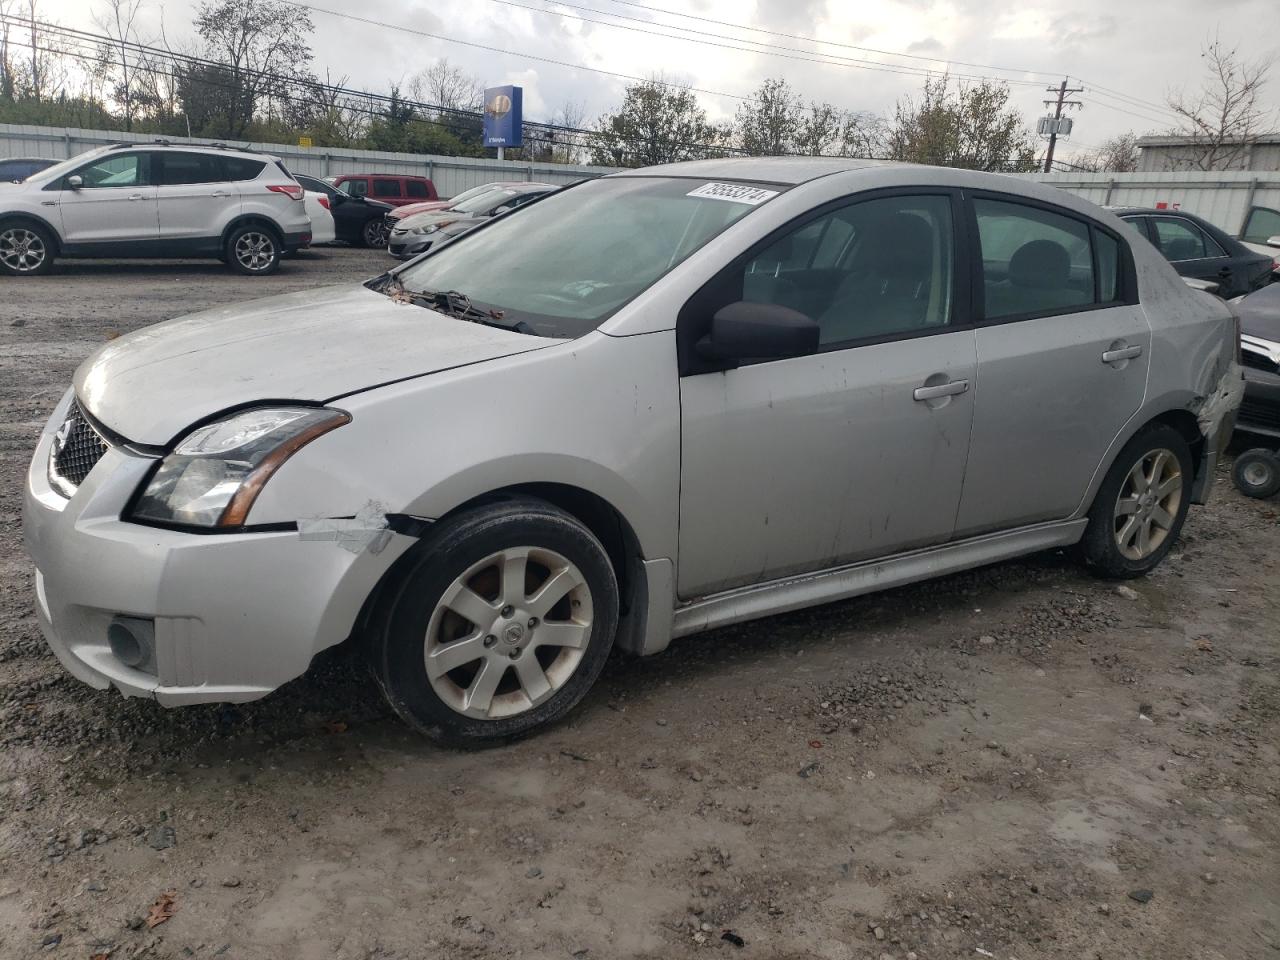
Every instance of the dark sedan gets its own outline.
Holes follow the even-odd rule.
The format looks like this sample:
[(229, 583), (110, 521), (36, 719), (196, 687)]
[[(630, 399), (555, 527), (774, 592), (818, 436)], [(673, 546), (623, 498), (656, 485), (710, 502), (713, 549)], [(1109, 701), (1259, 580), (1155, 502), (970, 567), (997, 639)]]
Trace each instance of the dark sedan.
[(61, 162), (54, 159), (42, 158), (9, 158), (0, 160), (0, 182), (21, 182), (35, 173)]
[(1112, 210), (1137, 232), (1153, 243), (1181, 275), (1218, 284), (1218, 295), (1227, 299), (1251, 293), (1271, 282), (1273, 262), (1271, 257), (1259, 254), (1204, 219), (1179, 210), (1121, 208)]
[(387, 214), (393, 209), (390, 205), (368, 197), (351, 196), (338, 190), (332, 185), (317, 178), (305, 175), (295, 175), (295, 179), (307, 190), (323, 194), (327, 197), (335, 226), (336, 239), (356, 245), (371, 247), (385, 247), (388, 233)]

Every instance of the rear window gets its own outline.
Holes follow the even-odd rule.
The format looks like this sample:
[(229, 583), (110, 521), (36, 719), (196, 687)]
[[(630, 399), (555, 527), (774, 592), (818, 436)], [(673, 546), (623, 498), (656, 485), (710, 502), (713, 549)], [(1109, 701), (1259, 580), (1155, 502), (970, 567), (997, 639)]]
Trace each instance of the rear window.
[(411, 180), (406, 182), (406, 191), (408, 196), (418, 198), (430, 198), (430, 193), (426, 184), (420, 181)]
[[(258, 177), (266, 165), (266, 161), (260, 161), (247, 158), (233, 157), (216, 158), (223, 172), (223, 179), (229, 181), (248, 181)], [(281, 164), (277, 164), (284, 173), (289, 176), (287, 169)]]
[(1218, 257), (1225, 257), (1225, 253), (1217, 243), (1191, 222), (1175, 218), (1151, 218), (1151, 222), (1154, 227), (1158, 246), (1165, 257), (1172, 262)]
[(399, 180), (377, 179), (373, 181), (373, 195), (376, 197), (386, 197), (395, 198), (401, 196), (401, 188)]

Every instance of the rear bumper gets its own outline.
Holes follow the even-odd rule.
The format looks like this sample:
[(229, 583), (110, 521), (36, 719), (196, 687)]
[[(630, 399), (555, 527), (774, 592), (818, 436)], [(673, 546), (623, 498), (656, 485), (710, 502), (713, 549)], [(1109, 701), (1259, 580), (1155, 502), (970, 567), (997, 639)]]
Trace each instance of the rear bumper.
[(283, 245), (285, 252), (292, 252), (309, 246), (312, 241), (312, 234), (310, 230), (302, 231), (288, 232), (283, 235)]
[[(333, 539), (304, 539), (291, 530), (220, 535), (164, 530), (121, 521), (122, 510), (155, 461), (117, 446), (108, 450), (69, 500), (50, 487), (45, 470), (53, 435), (71, 398), (69, 393), (44, 431), (28, 473), (23, 516), (27, 550), (36, 564), (35, 601), (38, 622), (51, 648), (69, 672), (95, 688), (113, 686), (126, 695), (151, 697), (166, 705), (254, 700), (305, 672), (316, 653), (349, 637), (365, 600), (390, 565), (414, 540), (394, 533), (377, 551), (350, 552)], [(154, 672), (128, 666), (112, 653), (106, 630), (117, 615), (154, 621)]]

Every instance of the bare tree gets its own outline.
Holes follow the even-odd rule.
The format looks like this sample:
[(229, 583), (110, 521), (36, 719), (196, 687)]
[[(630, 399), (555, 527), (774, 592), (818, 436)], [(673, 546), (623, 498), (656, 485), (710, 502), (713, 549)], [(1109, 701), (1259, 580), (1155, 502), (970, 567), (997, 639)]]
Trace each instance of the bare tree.
[(582, 101), (566, 101), (552, 116), (551, 122), (555, 127), (566, 128), (555, 131), (555, 143), (551, 150), (551, 158), (553, 162), (569, 164), (582, 162), (587, 152), (583, 134), (571, 132), (575, 130), (584, 130), (586, 122), (586, 104)]
[(17, 0), (0, 0), (0, 100), (12, 102), (16, 99), (18, 87), (18, 68), (11, 38), (11, 22), (9, 18), (17, 8)]
[(1167, 96), (1168, 107), (1181, 119), (1176, 132), (1192, 141), (1189, 152), (1174, 162), (1180, 166), (1206, 171), (1237, 168), (1247, 163), (1248, 156), (1259, 135), (1276, 120), (1275, 112), (1267, 108), (1263, 95), (1275, 58), (1274, 54), (1250, 60), (1241, 57), (1237, 48), (1227, 46), (1216, 36), (1202, 48), (1201, 57), (1208, 75), (1200, 91), (1191, 95), (1180, 89)]
[(477, 111), (482, 108), (483, 86), (477, 77), (465, 72), (445, 57), (410, 78), (409, 91), (413, 98), (426, 104), (442, 108), (437, 114), (460, 110)]
[(1106, 140), (1097, 148), (1091, 151), (1074, 155), (1069, 163), (1071, 167), (1088, 172), (1132, 172), (1137, 170), (1140, 153), (1137, 145), (1138, 137), (1134, 132), (1128, 132)]
[(884, 158), (888, 150), (889, 129), (886, 119), (876, 114), (864, 111), (854, 111), (845, 114), (839, 150), (841, 156), (860, 158)]
[(113, 55), (118, 53), (119, 59), (114, 65), (119, 67), (120, 79), (113, 92), (114, 97), (124, 110), (125, 130), (133, 130), (134, 110), (134, 95), (136, 83), (136, 71), (131, 71), (132, 44), (138, 43), (134, 25), (142, 0), (105, 0), (106, 10), (101, 14), (95, 13), (92, 18), (97, 25), (109, 38)]

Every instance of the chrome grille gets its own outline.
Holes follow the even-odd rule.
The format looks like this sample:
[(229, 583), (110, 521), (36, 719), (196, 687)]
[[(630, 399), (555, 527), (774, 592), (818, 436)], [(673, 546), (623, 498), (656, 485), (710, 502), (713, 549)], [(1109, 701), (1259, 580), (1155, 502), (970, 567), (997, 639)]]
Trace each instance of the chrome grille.
[(84, 414), (78, 400), (74, 400), (65, 420), (55, 436), (50, 456), (49, 473), (52, 484), (67, 497), (71, 496), (110, 447), (109, 442), (101, 435)]

